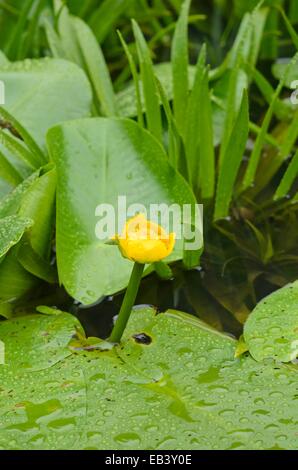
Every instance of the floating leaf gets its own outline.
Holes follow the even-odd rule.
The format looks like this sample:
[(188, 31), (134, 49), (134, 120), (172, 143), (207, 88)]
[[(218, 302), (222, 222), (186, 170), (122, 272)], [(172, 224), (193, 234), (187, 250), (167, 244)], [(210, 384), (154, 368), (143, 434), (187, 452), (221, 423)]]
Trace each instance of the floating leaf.
[[(8, 363), (0, 367), (1, 390), (0, 429), (0, 448), (5, 449), (111, 449), (116, 450), (169, 449), (297, 449), (296, 425), (298, 414), (295, 399), (297, 391), (297, 369), (269, 363), (258, 363), (246, 354), (237, 359), (234, 358), (236, 344), (234, 340), (211, 329), (191, 316), (173, 311), (157, 315), (153, 309), (138, 309), (133, 312), (123, 343), (120, 347), (104, 351), (84, 347), (84, 343), (96, 346), (96, 340), (82, 342), (83, 346), (70, 355), (65, 346), (77, 322), (70, 315), (62, 314), (43, 317), (36, 315), (24, 320), (7, 321), (0, 323), (0, 338), (6, 338)], [(23, 354), (19, 341), (24, 331), (24, 325), (28, 340)], [(23, 371), (22, 366), (27, 359), (29, 368)]]
[(287, 362), (295, 359), (298, 355), (298, 280), (275, 292), (261, 301), (250, 315), (244, 327), (244, 338), (250, 352), (256, 360), (261, 361), (266, 358), (273, 358), (278, 361)]
[(46, 369), (70, 355), (70, 351), (68, 345), (72, 337), (76, 334), (76, 330), (80, 325), (76, 318), (68, 314), (61, 313), (58, 315), (30, 315), (23, 317), (17, 318), (0, 323), (0, 337), (5, 345), (5, 365), (15, 370), (22, 369), (33, 371)]

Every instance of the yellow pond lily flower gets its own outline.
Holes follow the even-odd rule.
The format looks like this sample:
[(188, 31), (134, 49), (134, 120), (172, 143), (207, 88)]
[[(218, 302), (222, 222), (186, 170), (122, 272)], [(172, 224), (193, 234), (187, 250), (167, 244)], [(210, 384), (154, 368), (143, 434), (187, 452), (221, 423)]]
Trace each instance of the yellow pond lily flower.
[(173, 233), (168, 234), (162, 227), (157, 224), (146, 219), (143, 214), (139, 214), (128, 220), (121, 235), (115, 237), (118, 243), (122, 256), (132, 261), (142, 264), (148, 264), (160, 261), (172, 253), (175, 243), (175, 234)]

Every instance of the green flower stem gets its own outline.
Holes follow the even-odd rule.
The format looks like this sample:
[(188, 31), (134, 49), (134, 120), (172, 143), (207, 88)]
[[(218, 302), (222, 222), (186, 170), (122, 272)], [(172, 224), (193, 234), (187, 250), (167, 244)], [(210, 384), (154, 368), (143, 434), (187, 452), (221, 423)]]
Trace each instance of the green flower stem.
[(136, 262), (134, 265), (129, 282), (121, 307), (119, 314), (111, 334), (109, 341), (115, 343), (119, 343), (124, 331), (130, 316), (133, 305), (134, 305), (137, 294), (142, 276), (145, 265)]

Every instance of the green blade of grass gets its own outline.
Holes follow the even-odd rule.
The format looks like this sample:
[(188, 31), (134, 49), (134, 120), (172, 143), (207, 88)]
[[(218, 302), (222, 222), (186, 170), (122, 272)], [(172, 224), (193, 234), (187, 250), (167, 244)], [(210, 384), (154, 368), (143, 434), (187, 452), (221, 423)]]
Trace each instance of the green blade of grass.
[(45, 5), (45, 0), (39, 0), (36, 5), (34, 5), (35, 9), (27, 29), (25, 40), (21, 42), (19, 46), (18, 59), (23, 59), (27, 57), (34, 40), (34, 38), (37, 32), (39, 19), (42, 11)]
[(104, 0), (101, 4), (97, 10), (95, 10), (90, 19), (89, 24), (95, 35), (97, 40), (101, 44), (111, 30), (113, 25), (118, 18), (133, 2), (133, 0)]
[(137, 109), (138, 123), (142, 126), (140, 127), (144, 127), (144, 121), (142, 108), (142, 104), (140, 86), (139, 79), (135, 62), (133, 57), (130, 51), (128, 46), (125, 41), (120, 31), (118, 30), (117, 32), (128, 61), (135, 88), (137, 105)]
[[(270, 133), (266, 134), (265, 141), (274, 147), (278, 148), (278, 149), (280, 148), (280, 144), (279, 143)], [(250, 121), (249, 126), (249, 130), (254, 134), (258, 136), (260, 134), (261, 130), (261, 128), (257, 125), (254, 123)]]
[(133, 30), (137, 47), (137, 50), (140, 68), (142, 84), (146, 110), (147, 126), (149, 130), (158, 140), (162, 141), (162, 125), (160, 107), (154, 72), (149, 50), (144, 37), (137, 23), (132, 19)]
[(171, 51), (171, 56), (173, 79), (173, 93), (174, 97), (173, 101), (175, 118), (179, 130), (182, 135), (184, 130), (186, 114), (186, 105), (188, 98), (188, 34), (187, 27), (188, 29), (188, 16), (191, 0), (185, 0), (183, 4), (182, 4), (180, 16), (177, 22), (173, 39)]
[(289, 17), (291, 22), (293, 23), (297, 23), (298, 21), (298, 5), (297, 0), (290, 0), (289, 13)]
[(265, 171), (263, 171), (261, 166), (259, 171), (255, 182), (255, 186), (252, 192), (254, 196), (258, 194), (270, 181), (278, 171), (284, 162), (288, 157), (291, 153), (294, 146), (298, 138), (298, 111), (296, 111), (293, 119), (287, 130), (286, 135), (281, 145), (279, 145), (279, 149), (278, 153), (272, 155), (269, 164), (265, 166)]
[(268, 109), (266, 114), (262, 125), (261, 130), (257, 138), (251, 155), (249, 161), (248, 165), (242, 184), (242, 189), (243, 191), (247, 189), (253, 185), (256, 173), (261, 155), (262, 150), (271, 121), (277, 101), (284, 84), (289, 68), (297, 61), (298, 55), (295, 55), (294, 59), (288, 64), (286, 71), (277, 88), (272, 98), (271, 103)]
[(156, 78), (157, 87), (158, 89), (162, 104), (164, 109), (168, 124), (169, 144), (169, 159), (172, 165), (176, 169), (178, 169), (179, 154), (180, 154), (179, 150), (181, 147), (181, 139), (179, 135), (176, 123), (169, 103), (164, 90), (160, 81)]
[(200, 130), (199, 131), (199, 156), (200, 160), (199, 177), (199, 188), (200, 194), (203, 200), (208, 200), (213, 198), (215, 189), (215, 155), (213, 141), (213, 131), (212, 110), (208, 82), (208, 68), (204, 75), (202, 83), (200, 100), (201, 104), (201, 118), (199, 121)]
[(58, 12), (57, 29), (61, 43), (65, 58), (79, 65), (83, 66), (83, 61), (81, 53), (78, 42), (76, 38), (76, 34), (72, 20), (72, 18), (66, 5), (64, 5), (60, 0), (56, 2), (56, 9)]
[[(259, 90), (269, 105), (273, 99), (275, 91), (271, 84), (261, 72), (254, 68), (250, 68), (250, 72)], [(283, 120), (288, 120), (289, 110), (289, 105), (285, 103), (285, 102), (278, 98), (276, 101), (274, 112), (278, 119)]]
[(227, 146), (221, 166), (217, 188), (214, 218), (216, 220), (227, 217), (229, 213), (229, 208), (231, 201), (234, 187), (245, 149), (248, 137), (249, 129), (249, 117), (247, 92), (244, 91), (243, 97), (240, 109)]
[(206, 70), (206, 47), (205, 45), (201, 48), (196, 67), (196, 72), (193, 87), (188, 99), (187, 104), (186, 113), (184, 119), (184, 134), (183, 132), (188, 174), (188, 179), (194, 189), (198, 182), (199, 168), (198, 148), (200, 135), (199, 128), (204, 112), (201, 101), (202, 94), (201, 93), (203, 80)]
[(71, 20), (75, 31), (78, 44), (86, 70), (94, 90), (94, 93), (101, 106), (102, 113), (106, 116), (116, 116), (117, 112), (113, 87), (109, 72), (101, 49), (89, 27), (80, 18), (73, 17)]
[(271, 8), (268, 16), (266, 24), (264, 30), (261, 53), (261, 57), (265, 59), (270, 59), (274, 60), (278, 54), (278, 42), (279, 20), (279, 15), (278, 11)]
[(283, 177), (281, 182), (276, 191), (274, 196), (274, 200), (276, 200), (286, 196), (291, 188), (292, 185), (297, 177), (298, 173), (298, 152), (297, 150)]
[(45, 28), (49, 44), (54, 57), (65, 58), (74, 62), (84, 69), (89, 79), (92, 86), (94, 98), (94, 113), (110, 117), (117, 115), (117, 110), (113, 86), (107, 65), (101, 49), (92, 31), (84, 21), (77, 17), (71, 16), (66, 6), (57, 2), (56, 7), (59, 11), (58, 22), (58, 34), (47, 21), (45, 24)]
[(288, 32), (297, 50), (298, 50), (298, 36), (295, 30), (290, 22), (283, 9), (284, 8), (279, 8), (279, 10), (283, 19)]
[(56, 58), (67, 58), (67, 55), (65, 51), (61, 40), (58, 34), (48, 19), (44, 19), (43, 24), (44, 29), (49, 48), (53, 57)]
[(18, 55), (19, 45), (22, 44), (22, 36), (27, 20), (29, 14), (35, 0), (25, 0), (21, 9), (17, 23), (15, 27), (11, 29), (11, 32), (8, 41), (4, 47), (4, 51), (10, 59), (17, 59)]
[(237, 115), (239, 111), (241, 102), (239, 102), (239, 97), (243, 98), (242, 97), (243, 89), (247, 88), (248, 84), (246, 75), (242, 67), (242, 59), (240, 54), (237, 62), (232, 70), (231, 69), (230, 75), (228, 91), (228, 95), (226, 109), (226, 115), (224, 125), (222, 140), (220, 150), (219, 162), (219, 166), (221, 166), (226, 150), (228, 144), (230, 139), (231, 131), (233, 128)]
[(7, 133), (0, 129), (0, 142), (8, 151), (12, 152), (15, 157), (21, 160), (27, 164), (31, 169), (37, 169), (40, 165), (38, 161), (37, 162), (34, 154), (33, 154), (26, 148), (14, 138)]

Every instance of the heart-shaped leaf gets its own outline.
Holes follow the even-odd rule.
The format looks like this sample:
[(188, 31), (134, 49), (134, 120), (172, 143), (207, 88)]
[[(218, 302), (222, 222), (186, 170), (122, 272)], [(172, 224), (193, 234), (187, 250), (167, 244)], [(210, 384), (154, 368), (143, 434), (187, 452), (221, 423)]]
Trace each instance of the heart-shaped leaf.
[[(187, 183), (169, 164), (166, 155), (158, 141), (134, 122), (124, 119), (115, 119), (95, 118), (64, 123), (50, 130), (48, 136), (49, 151), (57, 166), (57, 254), (59, 277), (69, 293), (75, 298), (86, 304), (94, 302), (103, 295), (115, 293), (126, 286), (132, 267), (132, 263), (122, 258), (117, 247), (104, 243), (109, 240), (99, 240), (96, 236), (95, 229), (99, 218), (95, 216), (97, 205), (108, 204), (112, 211), (111, 216), (114, 222), (113, 210), (115, 210), (116, 224), (119, 214), (127, 218), (125, 209), (121, 208), (118, 197), (125, 195), (127, 210), (131, 204), (142, 204), (149, 213), (150, 203), (168, 205), (177, 204), (181, 207), (186, 204), (193, 208), (195, 204), (195, 199)], [(182, 258), (182, 240), (177, 240), (176, 244), (177, 248), (170, 260)]]
[(91, 87), (83, 71), (73, 63), (58, 59), (45, 58), (45, 59), (28, 60), (0, 65), (0, 79), (5, 83), (5, 107), (30, 133), (41, 147), (44, 147), (46, 131), (60, 121), (79, 118), (90, 115), (92, 95)]

